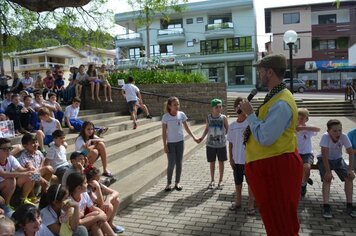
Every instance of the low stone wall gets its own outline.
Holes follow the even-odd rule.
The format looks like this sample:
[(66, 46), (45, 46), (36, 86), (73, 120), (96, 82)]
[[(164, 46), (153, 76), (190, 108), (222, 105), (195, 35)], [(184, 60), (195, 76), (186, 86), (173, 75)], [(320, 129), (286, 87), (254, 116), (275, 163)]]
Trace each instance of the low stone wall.
[[(206, 83), (202, 84), (162, 84), (138, 85), (142, 95), (144, 102), (148, 108), (152, 116), (161, 116), (165, 113), (164, 104), (169, 96), (177, 96), (180, 100), (180, 110), (184, 111), (190, 120), (194, 120), (198, 122), (204, 122), (207, 114), (211, 111), (210, 100), (214, 98), (219, 98), (223, 100), (223, 104), (226, 105), (227, 99), (226, 84), (222, 83)], [(102, 102), (93, 102), (90, 97), (90, 88), (88, 87), (83, 90), (81, 109), (95, 109), (100, 108), (104, 110), (104, 112), (110, 112), (117, 111), (123, 114), (129, 114), (125, 99), (121, 93), (121, 89), (113, 88), (112, 93), (113, 103), (104, 102), (103, 91), (101, 91), (101, 98)]]

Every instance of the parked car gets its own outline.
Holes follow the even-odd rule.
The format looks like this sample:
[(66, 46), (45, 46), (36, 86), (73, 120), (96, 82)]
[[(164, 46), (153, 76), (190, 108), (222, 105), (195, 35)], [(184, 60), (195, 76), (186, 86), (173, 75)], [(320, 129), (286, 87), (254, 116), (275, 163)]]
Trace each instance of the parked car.
[[(299, 79), (293, 79), (293, 89), (294, 91), (292, 92), (296, 92), (303, 93), (305, 90), (306, 89), (304, 81), (303, 81)], [(283, 81), (286, 85), (287, 88), (290, 89), (290, 79), (286, 78), (288, 79), (284, 79)]]

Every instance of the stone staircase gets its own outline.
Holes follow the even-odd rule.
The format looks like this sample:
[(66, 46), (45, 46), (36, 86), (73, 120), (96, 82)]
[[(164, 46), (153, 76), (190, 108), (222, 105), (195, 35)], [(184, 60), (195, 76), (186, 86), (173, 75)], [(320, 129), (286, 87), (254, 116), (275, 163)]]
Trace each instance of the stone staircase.
[[(310, 116), (327, 116), (331, 117), (342, 116), (355, 116), (355, 109), (351, 101), (340, 100), (332, 99), (296, 99), (296, 101), (298, 108), (306, 108), (310, 111)], [(233, 108), (235, 97), (228, 97), (227, 104), (227, 114), (231, 117), (236, 117), (236, 113)], [(254, 108), (257, 109), (263, 102), (263, 98), (254, 98), (251, 102)]]
[[(80, 119), (92, 121), (96, 125), (110, 127), (104, 137), (108, 155), (108, 168), (118, 180), (110, 187), (120, 192), (120, 196), (121, 202), (120, 209), (124, 208), (138, 197), (142, 193), (147, 190), (166, 174), (167, 159), (163, 149), (161, 123), (158, 117), (154, 117), (152, 120), (143, 118), (137, 120), (138, 128), (133, 131), (133, 125), (129, 116), (119, 116), (117, 112), (103, 113), (103, 110), (81, 110), (79, 115)], [(186, 134), (185, 141), (184, 159), (188, 157), (204, 144), (196, 144), (190, 136)], [(77, 133), (69, 133), (69, 129), (65, 127), (66, 137), (66, 141), (69, 145), (67, 149), (67, 158), (75, 149), (75, 140), (78, 135)], [(191, 121), (190, 126), (192, 131), (196, 136), (200, 136), (206, 126), (203, 124), (195, 124)], [(12, 144), (21, 143), (21, 136), (12, 139)], [(100, 160), (95, 163), (96, 167), (101, 167), (101, 162)]]

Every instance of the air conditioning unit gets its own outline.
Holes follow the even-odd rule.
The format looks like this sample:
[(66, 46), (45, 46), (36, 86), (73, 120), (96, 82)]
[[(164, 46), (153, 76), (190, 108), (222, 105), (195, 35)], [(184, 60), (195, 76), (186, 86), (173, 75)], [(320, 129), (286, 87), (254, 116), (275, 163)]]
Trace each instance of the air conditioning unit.
[(199, 43), (199, 39), (194, 38), (193, 40), (192, 38), (193, 43), (195, 44)]

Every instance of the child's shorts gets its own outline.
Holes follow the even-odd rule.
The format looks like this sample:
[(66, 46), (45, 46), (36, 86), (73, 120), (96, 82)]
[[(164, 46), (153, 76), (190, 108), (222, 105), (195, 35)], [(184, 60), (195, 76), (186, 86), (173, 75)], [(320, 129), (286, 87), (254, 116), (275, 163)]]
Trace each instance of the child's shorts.
[(44, 145), (47, 145), (51, 143), (52, 141), (53, 143), (53, 139), (52, 135), (45, 135), (44, 140)]
[(241, 185), (243, 183), (244, 175), (245, 175), (244, 173), (244, 169), (245, 165), (243, 164), (235, 164), (235, 168), (233, 172), (234, 176), (234, 179), (235, 185)]
[(310, 165), (314, 163), (314, 155), (312, 153), (309, 153), (305, 154), (300, 154), (300, 155), (302, 159), (304, 164), (310, 164)]
[(131, 113), (134, 111), (137, 101), (128, 101), (127, 103), (130, 114)]
[(56, 169), (55, 175), (56, 175), (61, 181), (64, 174), (70, 167), (69, 165), (64, 165), (66, 166), (62, 166)]
[[(330, 168), (330, 169), (335, 171), (341, 181), (344, 181), (348, 174), (348, 166), (342, 157), (338, 159), (334, 160), (328, 160)], [(321, 181), (323, 181), (324, 176), (326, 172), (324, 167), (323, 162), (321, 158), (318, 158), (318, 162), (317, 163), (319, 170), (320, 175), (321, 177)]]
[(207, 161), (210, 162), (215, 162), (217, 156), (218, 161), (226, 161), (227, 159), (227, 152), (226, 147), (218, 148), (214, 148), (206, 146), (206, 151)]

